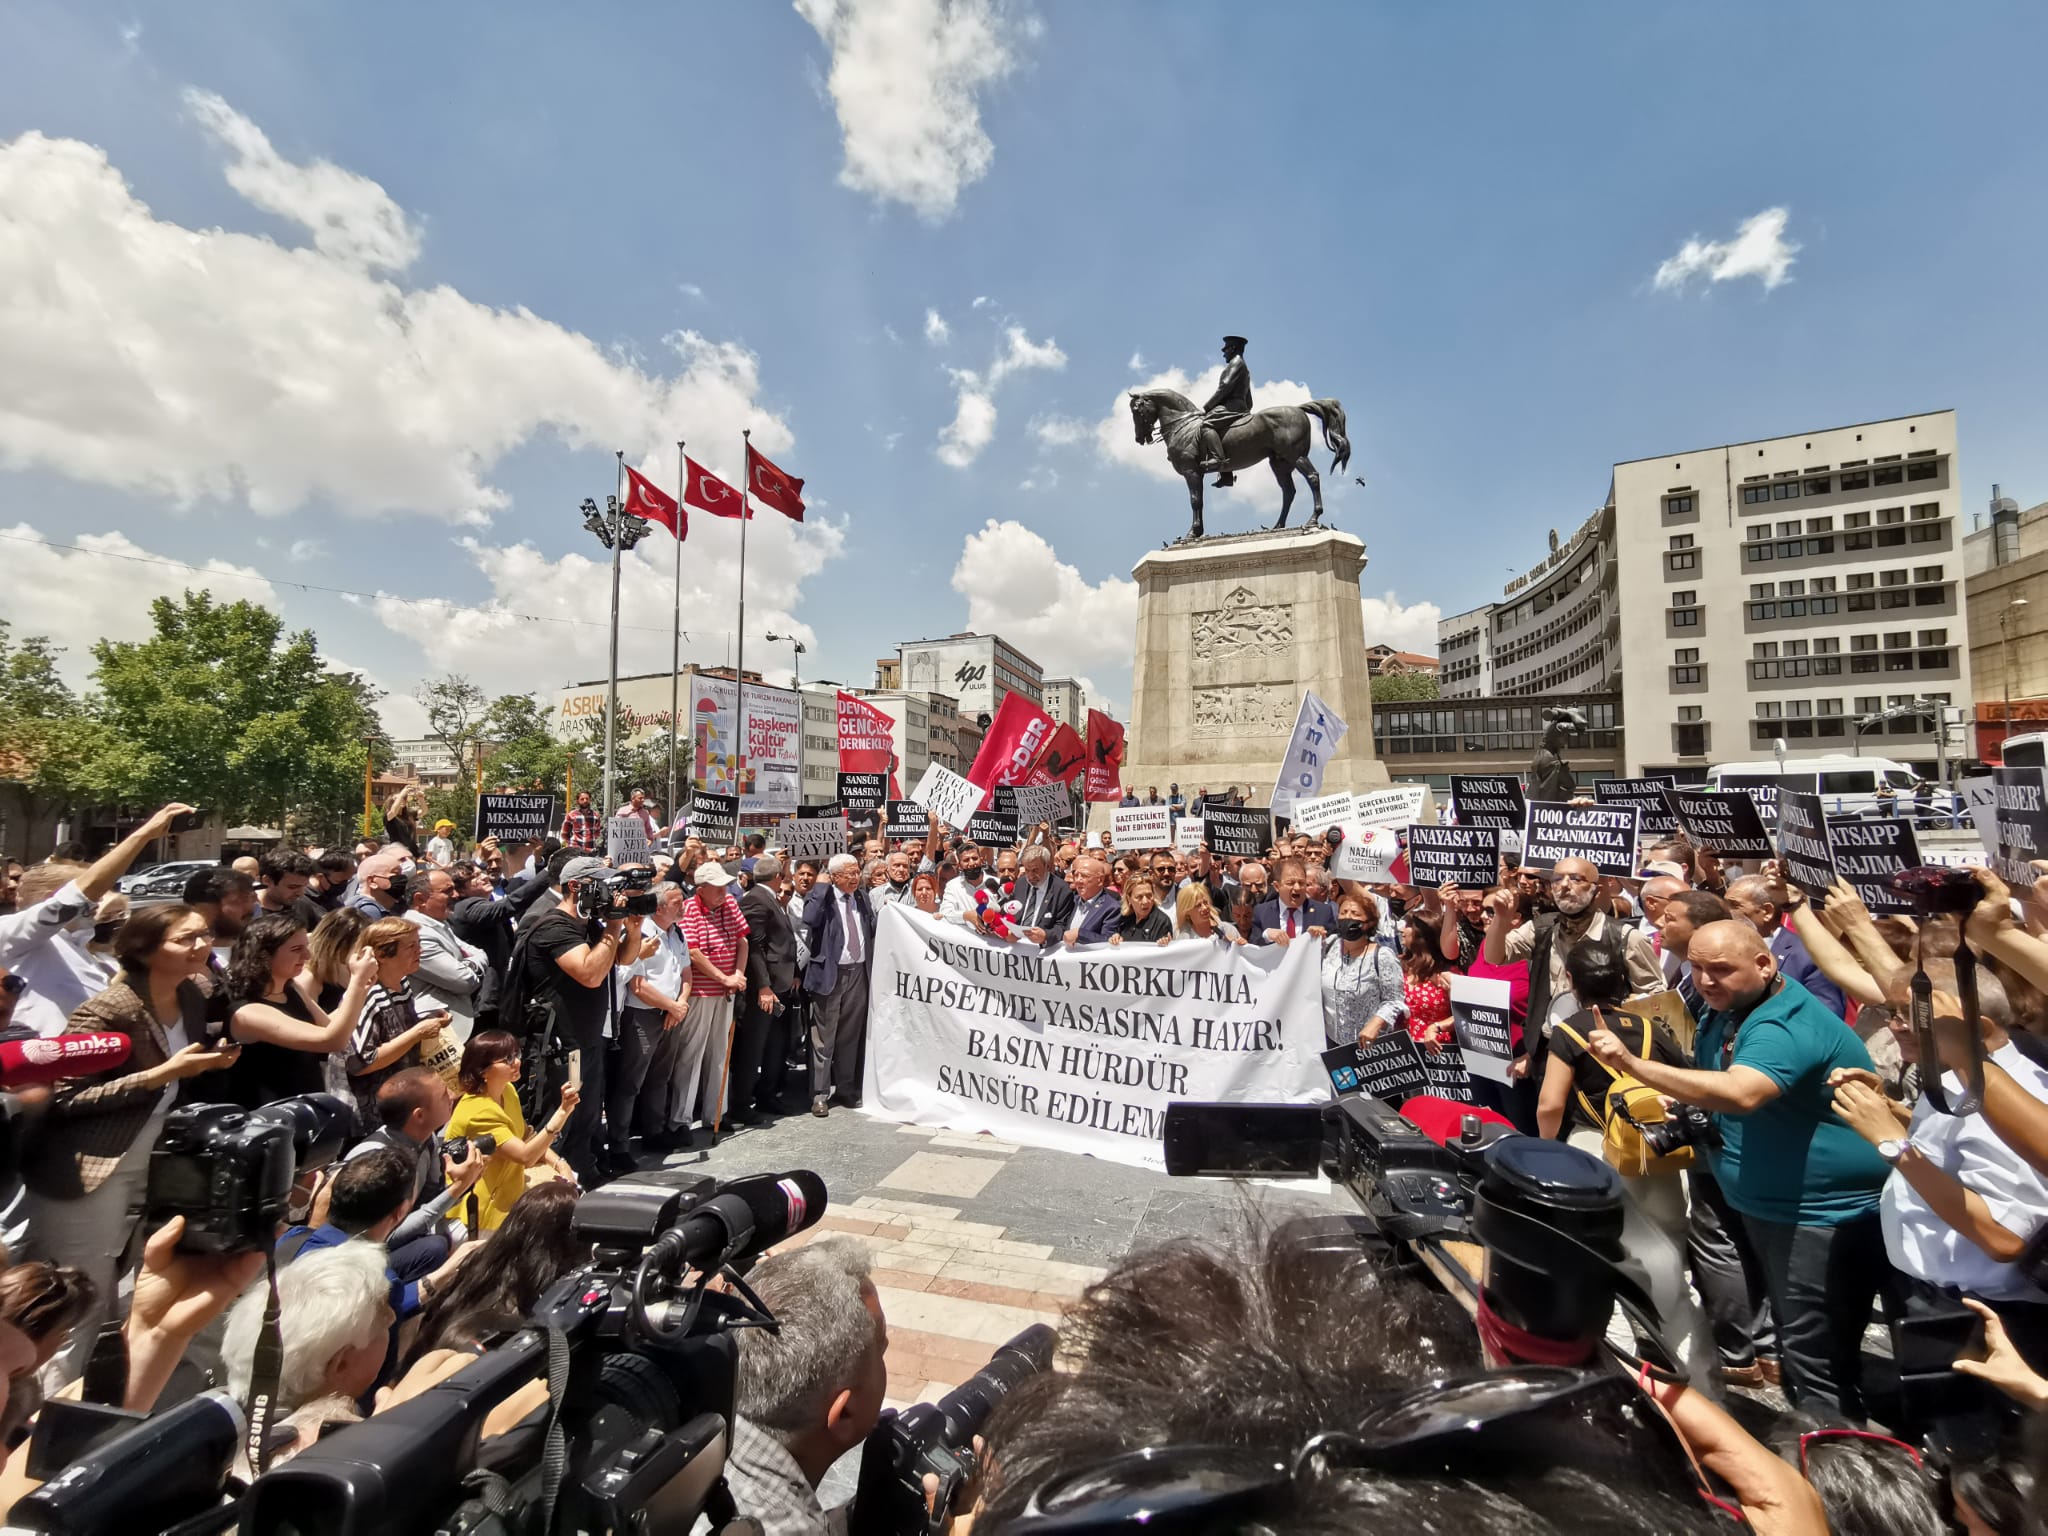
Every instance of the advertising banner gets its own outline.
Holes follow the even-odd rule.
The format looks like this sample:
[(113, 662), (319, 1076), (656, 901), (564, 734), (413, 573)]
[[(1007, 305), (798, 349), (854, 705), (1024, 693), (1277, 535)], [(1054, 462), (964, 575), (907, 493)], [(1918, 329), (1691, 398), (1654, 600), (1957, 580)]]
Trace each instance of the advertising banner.
[(736, 682), (700, 674), (691, 675), (689, 693), (692, 751), (692, 780), (694, 789), (722, 795), (739, 794), (743, 815), (793, 815), (800, 802), (802, 715), (798, 693), (757, 683), (747, 683), (743, 715)]

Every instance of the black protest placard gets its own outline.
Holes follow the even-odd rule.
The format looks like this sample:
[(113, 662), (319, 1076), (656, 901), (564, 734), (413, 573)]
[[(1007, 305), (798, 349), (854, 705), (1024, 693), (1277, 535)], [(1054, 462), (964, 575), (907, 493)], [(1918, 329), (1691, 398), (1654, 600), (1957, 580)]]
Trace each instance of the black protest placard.
[(1520, 832), (1526, 822), (1526, 802), (1520, 781), (1512, 776), (1485, 776), (1451, 775), (1452, 797), (1458, 825), (1486, 827)]
[(842, 771), (837, 774), (837, 799), (849, 812), (873, 810), (887, 803), (888, 793), (888, 775), (881, 773), (851, 773)]
[[(1911, 914), (1913, 902), (1892, 892), (1891, 877), (1904, 869), (1920, 867), (1923, 861), (1912, 824), (1904, 819), (1886, 818), (1869, 819), (1835, 818), (1826, 824), (1835, 872), (1850, 886), (1874, 914)], [(1781, 797), (1781, 809), (1787, 801)]]
[(1272, 817), (1268, 807), (1231, 807), (1211, 802), (1205, 804), (1202, 822), (1205, 840), (1212, 854), (1221, 857), (1263, 858), (1272, 841)]
[(1666, 791), (1667, 804), (1692, 842), (1729, 858), (1771, 857), (1775, 849), (1761, 819), (1755, 800), (1744, 791), (1724, 792), (1675, 787)]
[(1529, 802), (1520, 860), (1523, 867), (1544, 870), (1569, 857), (1592, 862), (1600, 875), (1627, 877), (1635, 874), (1639, 816), (1634, 806), (1582, 806), (1559, 802)]
[(1428, 1084), (1428, 1091), (1432, 1096), (1467, 1102), (1472, 1100), (1471, 1073), (1458, 1045), (1452, 1040), (1432, 1049), (1426, 1045), (1419, 1047), (1418, 1052)]
[(477, 795), (474, 839), (495, 838), (508, 847), (546, 838), (554, 832), (557, 822), (555, 797), (548, 794), (502, 793), (491, 792)]
[(1512, 1059), (1511, 1015), (1507, 982), (1453, 977), (1451, 991), (1452, 1026), (1466, 1074), (1506, 1084)]
[(1436, 824), (1411, 824), (1405, 831), (1410, 883), (1421, 889), (1435, 889), (1449, 882), (1465, 888), (1489, 888), (1499, 881), (1499, 830), (1494, 828)]
[(1739, 790), (1748, 794), (1756, 804), (1761, 819), (1767, 825), (1776, 824), (1778, 796), (1787, 791), (1818, 792), (1818, 778), (1816, 774), (1767, 774), (1745, 775), (1723, 774), (1718, 787), (1728, 791)]
[(1678, 822), (1665, 801), (1663, 791), (1677, 783), (1671, 774), (1634, 778), (1619, 778), (1596, 781), (1593, 787), (1596, 804), (1634, 807), (1638, 809), (1640, 830), (1645, 834), (1664, 836), (1678, 831)]
[(724, 846), (734, 843), (738, 838), (739, 796), (713, 794), (700, 791), (694, 796), (690, 809), (688, 824), (690, 833), (708, 844)]
[(1784, 789), (1777, 797), (1777, 828), (1780, 864), (1786, 879), (1810, 896), (1824, 898), (1833, 881), (1837, 864), (1830, 841), (1823, 807), (1818, 794)]
[(1397, 1106), (1408, 1098), (1432, 1092), (1422, 1053), (1404, 1028), (1389, 1027), (1368, 1045), (1337, 1045), (1320, 1053), (1337, 1096), (1360, 1092)]
[(1993, 770), (1995, 848), (1992, 853), (1993, 870), (2010, 886), (2021, 889), (2029, 888), (2037, 877), (2029, 862), (2048, 857), (2048, 794), (2044, 794), (2044, 770), (2040, 767), (2004, 767)]
[(889, 836), (893, 839), (923, 840), (929, 832), (929, 813), (924, 805), (912, 800), (890, 800), (887, 806)]
[(844, 808), (837, 803), (821, 805), (800, 805), (795, 812), (795, 819), (807, 820), (836, 818), (845, 815)]
[(968, 839), (986, 848), (1008, 847), (1018, 841), (1020, 835), (1018, 817), (1013, 814), (1007, 815), (992, 811), (983, 811), (972, 814), (965, 830)]

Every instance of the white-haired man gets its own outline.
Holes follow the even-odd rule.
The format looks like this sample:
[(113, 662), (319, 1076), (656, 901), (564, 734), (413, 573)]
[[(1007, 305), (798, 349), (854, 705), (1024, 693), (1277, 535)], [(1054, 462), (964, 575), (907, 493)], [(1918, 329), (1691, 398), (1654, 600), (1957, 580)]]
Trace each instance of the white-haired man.
[(860, 885), (860, 862), (849, 854), (836, 854), (827, 862), (826, 880), (813, 887), (803, 912), (811, 957), (803, 982), (811, 1001), (811, 1074), (812, 1114), (822, 1118), (829, 1113), (829, 1100), (836, 1094), (843, 1106), (858, 1108), (863, 1100), (861, 1071), (867, 1018), (869, 961), (873, 950), (875, 915)]
[[(302, 1441), (310, 1442), (324, 1418), (356, 1419), (355, 1403), (374, 1387), (386, 1358), (389, 1331), (395, 1323), (383, 1244), (358, 1238), (307, 1256), (277, 1271), (283, 1358), (274, 1412), (279, 1421), (295, 1422)], [(267, 1288), (257, 1285), (242, 1296), (230, 1313), (221, 1350), (230, 1392), (239, 1402), (250, 1401), (257, 1340), (267, 1301)]]

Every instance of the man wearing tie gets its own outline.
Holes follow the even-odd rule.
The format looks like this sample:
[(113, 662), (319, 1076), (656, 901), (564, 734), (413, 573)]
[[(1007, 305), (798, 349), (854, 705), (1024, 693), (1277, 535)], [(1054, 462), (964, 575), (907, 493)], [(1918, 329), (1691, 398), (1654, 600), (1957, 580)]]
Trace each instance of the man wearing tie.
[(1107, 888), (1109, 869), (1101, 855), (1090, 852), (1075, 860), (1071, 870), (1074, 899), (1063, 942), (1070, 948), (1078, 945), (1106, 943), (1117, 928), (1121, 904), (1117, 894)]
[(1308, 899), (1306, 866), (1303, 860), (1290, 856), (1279, 861), (1274, 870), (1275, 898), (1259, 904), (1254, 913), (1253, 932), (1245, 937), (1253, 944), (1288, 942), (1303, 936), (1323, 937), (1336, 928), (1336, 914), (1329, 904)]
[(1013, 887), (1012, 898), (1022, 904), (1014, 926), (1029, 942), (1047, 950), (1058, 945), (1070, 924), (1075, 904), (1074, 892), (1054, 870), (1051, 851), (1044, 844), (1033, 844), (1024, 849), (1020, 864), (1020, 878)]
[(811, 1079), (813, 1116), (825, 1117), (834, 1092), (845, 1107), (859, 1108), (863, 1097), (859, 1074), (868, 1010), (868, 974), (874, 936), (874, 913), (860, 889), (860, 863), (850, 854), (835, 854), (827, 864), (827, 881), (814, 886), (803, 909), (812, 957), (803, 982), (811, 1003)]

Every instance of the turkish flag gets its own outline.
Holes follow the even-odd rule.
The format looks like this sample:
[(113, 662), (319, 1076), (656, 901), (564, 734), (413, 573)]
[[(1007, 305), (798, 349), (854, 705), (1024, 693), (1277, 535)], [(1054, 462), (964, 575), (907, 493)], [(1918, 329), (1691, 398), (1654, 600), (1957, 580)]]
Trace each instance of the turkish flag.
[(1087, 767), (1087, 746), (1071, 725), (1059, 724), (1047, 749), (1028, 781), (1035, 785), (1054, 783), (1070, 784)]
[(1056, 729), (1050, 716), (1019, 692), (1006, 693), (989, 727), (967, 778), (984, 791), (982, 809), (992, 800), (994, 787), (1025, 785), (1051, 743)]
[(744, 510), (744, 499), (741, 493), (691, 459), (685, 457), (686, 477), (683, 498), (685, 503), (717, 516), (735, 518), (751, 515)]
[(804, 481), (787, 475), (748, 444), (747, 453), (747, 489), (752, 496), (796, 521), (803, 521), (804, 505), (801, 496)]
[(1120, 799), (1122, 794), (1120, 776), (1125, 746), (1125, 727), (1099, 711), (1090, 709), (1088, 720), (1088, 752), (1085, 799), (1091, 802), (1112, 802)]
[(628, 488), (624, 508), (631, 515), (661, 524), (680, 541), (687, 536), (687, 520), (676, 501), (635, 470), (627, 466)]

